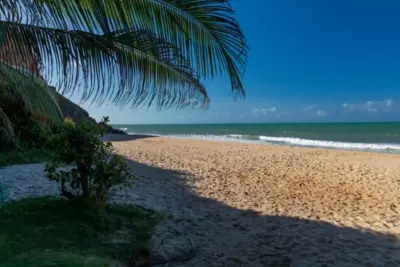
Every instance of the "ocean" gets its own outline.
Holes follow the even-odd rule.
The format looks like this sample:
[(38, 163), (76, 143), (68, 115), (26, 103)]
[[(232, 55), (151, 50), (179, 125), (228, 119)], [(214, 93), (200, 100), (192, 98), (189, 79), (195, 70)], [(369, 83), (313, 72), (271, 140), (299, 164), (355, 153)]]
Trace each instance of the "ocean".
[(279, 124), (186, 124), (164, 125), (113, 125), (114, 128), (122, 129), (130, 134), (144, 134), (160, 136), (166, 136), (183, 138), (238, 142), (244, 142), (277, 145), (284, 145), (341, 149), (371, 151), (394, 153), (400, 153), (400, 123), (283, 123)]

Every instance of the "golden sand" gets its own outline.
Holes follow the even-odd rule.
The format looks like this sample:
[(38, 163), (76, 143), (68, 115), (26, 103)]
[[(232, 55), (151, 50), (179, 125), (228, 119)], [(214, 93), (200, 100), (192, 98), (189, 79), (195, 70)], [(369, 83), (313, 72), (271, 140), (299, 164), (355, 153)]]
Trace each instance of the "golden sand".
[[(346, 227), (364, 232), (369, 231), (390, 236), (395, 240), (400, 237), (400, 155), (293, 147), (273, 146), (268, 145), (152, 137), (113, 143), (118, 153), (138, 163), (155, 168), (183, 173), (187, 178), (185, 182), (192, 193), (199, 197), (216, 201), (235, 210), (254, 210), (261, 216), (278, 216), (324, 222), (336, 227)], [(391, 247), (392, 261), (388, 261), (386, 266), (399, 263), (400, 247)], [(145, 176), (149, 179), (158, 179), (151, 172)], [(399, 248), (398, 255), (395, 248)], [(177, 190), (174, 194), (180, 194)]]

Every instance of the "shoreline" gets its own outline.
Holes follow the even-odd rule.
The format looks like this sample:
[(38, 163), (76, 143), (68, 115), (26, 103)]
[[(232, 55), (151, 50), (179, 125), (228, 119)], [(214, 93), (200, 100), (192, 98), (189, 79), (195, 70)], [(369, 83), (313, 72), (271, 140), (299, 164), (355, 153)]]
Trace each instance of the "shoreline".
[[(320, 140), (302, 139), (300, 140), (305, 140), (321, 142), (326, 142), (336, 144), (342, 144), (369, 145), (391, 145), (398, 146), (399, 150), (394, 151), (390, 151), (387, 149), (370, 149), (334, 147), (335, 146), (322, 146), (304, 145), (284, 143), (278, 143), (268, 142), (260, 140), (254, 140), (235, 138), (234, 137), (226, 138), (228, 136), (215, 136), (215, 139), (209, 138), (205, 138), (205, 136), (199, 135), (198, 137), (191, 135), (167, 135), (145, 134), (128, 133), (122, 137), (119, 135), (110, 133), (105, 136), (102, 140), (109, 141), (127, 141), (139, 139), (144, 138), (166, 138), (182, 140), (208, 141), (212, 142), (223, 143), (233, 143), (244, 144), (259, 145), (277, 147), (292, 147), (297, 148), (318, 149), (339, 151), (362, 152), (384, 154), (396, 155), (400, 155), (400, 144), (392, 144), (364, 143), (342, 142)], [(294, 139), (299, 139), (297, 138), (291, 138)]]

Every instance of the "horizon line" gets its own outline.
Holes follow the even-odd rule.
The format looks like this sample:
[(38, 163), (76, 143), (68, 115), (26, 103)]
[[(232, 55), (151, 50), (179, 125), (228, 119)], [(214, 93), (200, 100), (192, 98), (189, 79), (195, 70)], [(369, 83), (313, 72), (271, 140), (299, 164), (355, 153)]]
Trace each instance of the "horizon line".
[(146, 124), (140, 123), (110, 123), (110, 125), (163, 125), (215, 125), (220, 124), (218, 125), (225, 124), (370, 124), (374, 123), (375, 124), (396, 123), (400, 123), (400, 121), (350, 121), (346, 122), (340, 121), (335, 121), (333, 122), (225, 122), (217, 123), (219, 122), (199, 123), (189, 123), (191, 122), (185, 123), (150, 123)]

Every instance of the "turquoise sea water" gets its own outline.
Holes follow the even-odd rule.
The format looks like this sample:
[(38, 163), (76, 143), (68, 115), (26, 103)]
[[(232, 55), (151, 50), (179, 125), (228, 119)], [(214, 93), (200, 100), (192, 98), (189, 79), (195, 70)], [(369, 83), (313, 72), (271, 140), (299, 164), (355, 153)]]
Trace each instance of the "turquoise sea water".
[(168, 125), (112, 125), (116, 128), (122, 129), (131, 134), (145, 134), (186, 138), (215, 140), (241, 142), (249, 142), (282, 145), (289, 145), (357, 150), (379, 151), (383, 152), (400, 153), (400, 123), (298, 123), (288, 124), (190, 124)]

